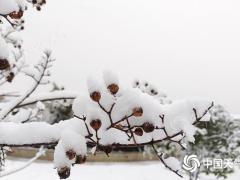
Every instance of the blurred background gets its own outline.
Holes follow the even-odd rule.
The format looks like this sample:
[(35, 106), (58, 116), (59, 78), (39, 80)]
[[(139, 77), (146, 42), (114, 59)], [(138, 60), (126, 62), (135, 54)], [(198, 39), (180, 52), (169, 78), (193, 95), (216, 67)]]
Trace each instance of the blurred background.
[(40, 13), (30, 8), (25, 15), (26, 23), (26, 29), (22, 32), (28, 60), (32, 63), (36, 62), (44, 49), (51, 48), (57, 60), (53, 68), (53, 79), (70, 90), (81, 91), (85, 88), (85, 79), (90, 74), (100, 74), (102, 70), (107, 69), (115, 71), (123, 82), (131, 83), (132, 79), (136, 78), (145, 79), (157, 85), (159, 89), (165, 92), (173, 99), (179, 99), (191, 96), (195, 96), (213, 100), (225, 106), (233, 115), (240, 112), (238, 105), (240, 101), (240, 86), (238, 82), (240, 75), (239, 51), (240, 45), (240, 10), (240, 2), (236, 0), (167, 0), (100, 0), (69, 0), (65, 1), (49, 0)]

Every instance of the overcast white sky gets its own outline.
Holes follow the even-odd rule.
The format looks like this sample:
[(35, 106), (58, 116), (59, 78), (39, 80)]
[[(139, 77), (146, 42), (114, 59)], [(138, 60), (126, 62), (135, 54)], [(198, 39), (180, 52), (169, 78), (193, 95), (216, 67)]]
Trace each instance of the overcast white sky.
[(213, 99), (218, 103), (225, 105), (231, 113), (240, 113), (240, 60), (240, 0), (235, 0), (64, 0), (49, 0), (41, 13), (29, 10), (26, 19), (26, 30), (24, 31), (25, 45), (27, 49), (27, 56), (31, 63), (38, 59), (39, 51), (49, 46), (53, 51), (57, 61), (53, 69), (53, 76), (57, 81), (71, 90), (83, 90), (86, 77), (91, 73), (99, 75), (103, 69), (111, 69), (117, 73), (122, 80), (130, 83), (133, 78), (137, 77), (148, 80), (164, 91), (173, 99), (183, 98), (193, 96)]

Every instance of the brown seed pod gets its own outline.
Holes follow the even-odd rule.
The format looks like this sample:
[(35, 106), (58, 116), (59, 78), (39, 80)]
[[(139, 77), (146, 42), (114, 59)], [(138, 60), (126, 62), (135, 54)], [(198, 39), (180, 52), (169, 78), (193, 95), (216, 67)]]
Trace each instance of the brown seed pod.
[(144, 132), (149, 133), (153, 132), (155, 128), (154, 125), (148, 122), (147, 122), (142, 125)]
[(74, 159), (76, 156), (76, 152), (72, 150), (68, 150), (66, 153), (66, 155), (69, 159), (70, 160)]
[(101, 98), (101, 93), (97, 91), (94, 91), (94, 92), (90, 94), (91, 99), (96, 102), (99, 102)]
[(133, 111), (133, 116), (138, 117), (142, 116), (143, 112), (143, 109), (140, 107), (136, 107), (138, 108), (134, 108)]
[(68, 167), (64, 167), (59, 169), (58, 170), (58, 174), (60, 178), (61, 179), (67, 179), (70, 175), (70, 168)]
[(111, 94), (115, 95), (119, 90), (119, 86), (116, 84), (111, 84), (107, 87), (108, 89), (111, 93)]
[(17, 11), (19, 12), (14, 11), (8, 15), (13, 19), (18, 19), (22, 18), (24, 12), (21, 10)]
[(102, 124), (101, 120), (97, 119), (96, 120), (92, 120), (90, 123), (91, 127), (95, 130), (97, 131), (101, 126)]
[(11, 67), (10, 66), (10, 65), (8, 60), (4, 59), (0, 59), (0, 70), (4, 70)]
[(81, 164), (85, 163), (87, 158), (85, 157), (87, 156), (77, 155), (76, 158), (75, 163), (77, 164)]
[(10, 72), (8, 76), (6, 78), (7, 82), (11, 83), (13, 79), (15, 76), (16, 75), (12, 72)]
[(143, 135), (143, 131), (142, 128), (137, 128), (134, 130), (134, 134), (136, 134), (138, 136), (142, 136)]

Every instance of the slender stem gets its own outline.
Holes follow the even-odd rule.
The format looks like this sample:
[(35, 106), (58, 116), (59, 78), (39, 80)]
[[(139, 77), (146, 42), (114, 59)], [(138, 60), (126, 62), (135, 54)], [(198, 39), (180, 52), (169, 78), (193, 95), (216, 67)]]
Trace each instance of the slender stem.
[(168, 165), (167, 164), (164, 160), (162, 156), (164, 155), (162, 154), (159, 155), (158, 151), (157, 150), (154, 145), (155, 144), (151, 144), (152, 147), (156, 155), (162, 163), (163, 163), (166, 168), (173, 172), (180, 177), (182, 178), (184, 177), (180, 174), (179, 174), (178, 170), (174, 170)]

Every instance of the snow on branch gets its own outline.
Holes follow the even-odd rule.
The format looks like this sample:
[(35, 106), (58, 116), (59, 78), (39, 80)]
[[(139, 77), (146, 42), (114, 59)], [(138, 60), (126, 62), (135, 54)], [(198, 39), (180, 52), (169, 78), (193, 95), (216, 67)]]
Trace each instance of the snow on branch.
[(40, 101), (42, 102), (49, 101), (59, 100), (66, 99), (75, 99), (77, 97), (77, 93), (76, 92), (66, 91), (61, 90), (59, 91), (55, 91), (47, 93), (44, 93), (33, 96), (30, 97), (25, 100), (19, 105), (16, 107), (18, 108), (34, 104)]
[[(55, 145), (54, 164), (58, 171), (60, 178), (66, 178), (70, 176), (71, 165), (84, 163), (86, 159), (86, 145), (93, 147), (93, 151), (102, 151), (109, 155), (114, 148), (125, 147), (137, 147), (147, 145), (154, 147), (155, 142), (170, 141), (180, 144), (184, 149), (183, 141), (194, 142), (194, 137), (196, 130), (195, 124), (210, 120), (209, 110), (213, 107), (212, 101), (207, 101), (194, 99), (177, 101), (164, 105), (151, 95), (142, 91), (138, 88), (129, 87), (125, 88), (119, 85), (119, 81), (117, 77), (114, 73), (108, 72), (104, 76), (104, 84), (93, 78), (88, 78), (88, 92), (80, 95), (75, 99), (73, 104), (74, 118), (52, 125), (41, 122), (34, 122), (25, 124), (9, 122), (0, 122), (0, 146), (27, 146), (38, 147), (42, 145), (53, 149)], [(162, 154), (156, 153), (159, 158), (168, 169), (181, 176), (180, 168), (172, 165), (176, 163), (177, 159), (173, 158), (163, 158)], [(26, 104), (35, 100), (25, 100)], [(25, 104), (22, 100), (18, 105)]]
[(30, 87), (24, 94), (17, 98), (13, 101), (11, 101), (5, 104), (3, 108), (1, 109), (0, 114), (0, 120), (2, 120), (7, 117), (7, 115), (11, 112), (22, 103), (36, 90), (38, 86), (42, 84), (46, 84), (50, 81), (48, 81), (49, 74), (50, 76), (49, 68), (54, 59), (51, 58), (51, 53), (50, 51), (46, 51), (45, 50), (44, 55), (41, 60), (38, 64), (33, 67), (35, 68), (29, 68), (29, 69), (25, 71), (25, 74), (30, 77), (33, 81), (32, 85)]

